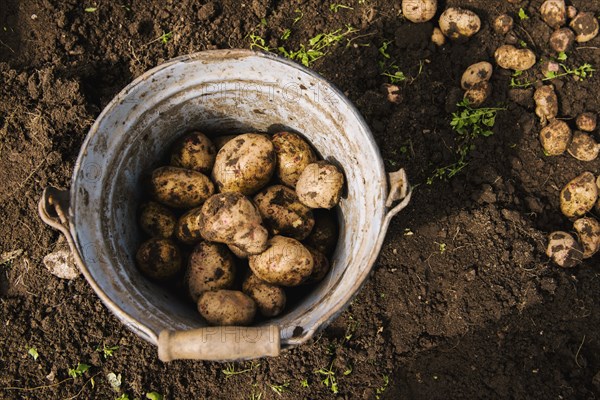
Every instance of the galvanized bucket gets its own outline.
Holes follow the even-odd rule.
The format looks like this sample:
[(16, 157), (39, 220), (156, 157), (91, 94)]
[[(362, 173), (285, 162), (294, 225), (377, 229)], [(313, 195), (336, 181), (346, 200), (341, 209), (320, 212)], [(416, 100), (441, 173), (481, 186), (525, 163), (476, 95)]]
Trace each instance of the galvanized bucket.
[[(121, 321), (142, 338), (158, 346), (160, 358), (165, 361), (180, 358), (215, 360), (235, 360), (278, 355), (280, 349), (302, 344), (330, 322), (346, 307), (365, 281), (377, 257), (391, 218), (409, 203), (410, 193), (403, 169), (387, 176), (377, 147), (367, 125), (354, 107), (340, 91), (314, 72), (284, 58), (247, 50), (219, 50), (202, 52), (173, 59), (140, 76), (113, 99), (96, 120), (83, 144), (75, 167), (70, 190), (46, 189), (40, 201), (39, 209), (42, 219), (65, 235), (83, 274), (102, 301)], [(134, 256), (141, 240), (136, 221), (136, 210), (142, 195), (140, 187), (141, 175), (163, 158), (174, 140), (191, 128), (213, 135), (259, 131), (270, 132), (286, 130), (299, 132), (307, 138), (324, 158), (334, 161), (344, 169), (348, 189), (339, 205), (340, 233), (329, 276), (295, 307), (283, 315), (257, 327), (208, 327), (194, 308), (140, 275), (134, 263)], [(396, 200), (403, 200), (392, 208)]]

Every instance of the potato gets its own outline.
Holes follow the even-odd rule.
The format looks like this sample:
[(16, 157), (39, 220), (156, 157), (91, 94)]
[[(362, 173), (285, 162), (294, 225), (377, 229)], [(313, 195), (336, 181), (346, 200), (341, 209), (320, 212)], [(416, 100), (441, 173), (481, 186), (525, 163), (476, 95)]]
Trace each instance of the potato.
[(443, 46), (445, 43), (446, 39), (443, 33), (438, 27), (434, 27), (433, 31), (432, 32), (431, 39), (432, 43), (433, 43), (438, 46)]
[(495, 19), (493, 23), (493, 27), (495, 32), (502, 35), (506, 35), (512, 28), (514, 23), (513, 19), (510, 15), (506, 14), (502, 14)]
[(543, 20), (551, 27), (555, 29), (559, 28), (566, 24), (566, 5), (564, 0), (547, 0), (540, 6), (540, 13)]
[(240, 135), (226, 143), (217, 154), (212, 174), (213, 178), (221, 192), (239, 192), (246, 195), (253, 194), (262, 188), (271, 178), (276, 166), (276, 155), (273, 143), (264, 135), (253, 133)]
[(202, 316), (210, 325), (225, 326), (229, 326), (236, 325), (241, 326), (251, 324), (256, 313), (256, 304), (250, 297), (240, 291), (220, 289), (220, 290), (203, 292), (200, 296), (197, 304), (198, 310)]
[(433, 18), (437, 10), (437, 0), (402, 0), (402, 13), (406, 19), (412, 22), (417, 23), (427, 22)]
[(176, 208), (191, 208), (199, 206), (209, 197), (214, 193), (214, 185), (207, 176), (199, 172), (175, 167), (168, 166), (156, 169), (152, 172), (151, 181), (151, 191), (156, 200), (162, 204)]
[(439, 27), (445, 36), (453, 40), (463, 41), (476, 34), (481, 29), (481, 21), (477, 14), (469, 10), (460, 8), (450, 7), (445, 10), (441, 15), (439, 19)]
[(299, 240), (305, 239), (310, 233), (314, 225), (314, 218), (311, 209), (300, 202), (294, 190), (282, 185), (275, 185), (262, 190), (254, 197), (254, 201), (270, 234), (275, 235), (284, 235)]
[(594, 175), (590, 172), (584, 172), (569, 182), (562, 190), (560, 194), (560, 205), (562, 213), (569, 218), (577, 217), (581, 217), (593, 208), (598, 198), (598, 188), (596, 184)]
[(140, 213), (139, 224), (143, 231), (150, 236), (157, 237), (168, 238), (172, 236), (176, 226), (177, 220), (173, 212), (166, 207), (158, 203), (150, 201), (151, 202), (144, 203), (140, 208)]
[(215, 243), (203, 242), (195, 246), (189, 258), (185, 278), (189, 294), (196, 303), (201, 293), (209, 290), (228, 289), (232, 288), (235, 280), (236, 270), (234, 258), (225, 245)]
[(552, 85), (545, 85), (540, 87), (535, 91), (534, 96), (534, 100), (536, 104), (536, 108), (535, 111), (542, 123), (543, 126), (547, 121), (553, 119), (557, 116), (558, 112), (558, 99), (556, 94)]
[(241, 259), (247, 259), (249, 255), (249, 254), (238, 247), (232, 244), (228, 244), (227, 246), (232, 253), (237, 257)]
[(530, 69), (536, 62), (536, 55), (529, 49), (518, 49), (512, 45), (502, 45), (496, 50), (494, 54), (496, 62), (501, 68), (522, 71)]
[(575, 35), (571, 29), (567, 28), (561, 28), (556, 30), (551, 34), (549, 44), (552, 49), (557, 52), (566, 52), (570, 50), (573, 45), (575, 41)]
[(571, 140), (571, 131), (568, 125), (563, 120), (554, 120), (541, 130), (539, 137), (543, 148), (546, 155), (551, 156), (555, 156), (563, 154), (566, 150)]
[(558, 231), (550, 234), (548, 238), (548, 243), (546, 252), (547, 256), (551, 258), (551, 260), (559, 266), (565, 268), (571, 268), (577, 265), (582, 261), (583, 253), (583, 247), (577, 242), (573, 236), (566, 232)]
[(399, 104), (403, 101), (403, 97), (400, 89), (399, 86), (387, 83), (384, 83), (381, 88), (382, 88), (382, 93), (386, 96), (388, 101), (395, 104)]
[(304, 282), (312, 274), (314, 263), (311, 253), (298, 241), (294, 239), (281, 236), (275, 236), (269, 240), (268, 247), (263, 253), (249, 256), (249, 266), (253, 273), (260, 279), (269, 283), (284, 286), (296, 286)]
[(182, 243), (190, 245), (197, 243), (202, 240), (202, 237), (200, 229), (201, 207), (198, 207), (190, 210), (184, 214), (177, 220), (177, 224), (175, 230), (175, 237)]
[(597, 124), (597, 115), (592, 112), (585, 112), (578, 115), (576, 119), (576, 124), (579, 129), (583, 131), (590, 132), (595, 131)]
[(243, 283), (242, 291), (254, 300), (259, 312), (265, 317), (273, 317), (279, 315), (284, 310), (286, 303), (286, 296), (285, 292), (281, 287), (262, 281), (255, 274), (250, 274)]
[(182, 259), (180, 251), (173, 241), (169, 239), (159, 238), (153, 238), (141, 244), (136, 254), (137, 266), (144, 275), (155, 280), (166, 280), (176, 275), (182, 269)]
[(311, 247), (326, 255), (331, 255), (337, 243), (338, 237), (338, 226), (335, 218), (331, 211), (320, 209), (314, 210), (315, 224), (311, 233), (304, 241), (306, 245)]
[(481, 82), (489, 81), (492, 75), (493, 70), (493, 66), (489, 62), (483, 61), (471, 65), (466, 69), (461, 78), (461, 87), (465, 90), (471, 89), (477, 84)]
[(306, 281), (303, 283), (308, 284), (312, 284), (320, 282), (327, 274), (329, 272), (330, 266), (329, 260), (327, 258), (323, 253), (317, 250), (310, 247), (306, 246), (313, 258), (313, 271)]
[(261, 225), (262, 221), (258, 209), (248, 198), (236, 192), (214, 194), (202, 205), (199, 227), (202, 236), (205, 240), (235, 245), (241, 250), (250, 254), (257, 254), (262, 252), (267, 248), (268, 231)]
[(311, 208), (324, 208), (329, 209), (338, 204), (344, 184), (344, 176), (337, 167), (325, 161), (318, 161), (307, 166), (299, 177), (296, 187), (296, 192), (301, 203)]
[(593, 13), (587, 12), (581, 12), (571, 21), (570, 25), (571, 29), (575, 32), (575, 40), (580, 43), (590, 41), (598, 35), (599, 29), (599, 25), (598, 21)]
[(587, 134), (582, 132), (576, 131), (573, 135), (572, 141), (567, 149), (568, 153), (572, 155), (575, 158), (581, 161), (592, 161), (597, 158), (600, 151), (600, 145), (591, 136)]
[(193, 170), (207, 174), (211, 171), (216, 157), (216, 150), (215, 146), (207, 136), (200, 132), (194, 132), (185, 136), (176, 142), (172, 151), (170, 164), (173, 166)]
[(560, 70), (560, 65), (558, 62), (551, 60), (545, 60), (541, 62), (540, 63), (540, 72), (546, 77), (550, 76), (552, 74), (558, 74)]
[(277, 168), (276, 173), (281, 182), (291, 187), (295, 187), (300, 175), (306, 167), (308, 165), (317, 161), (317, 158), (310, 145), (305, 140), (295, 133), (289, 132), (280, 132), (273, 135), (272, 140), (277, 156)]
[(578, 11), (575, 6), (570, 5), (568, 6), (567, 7), (567, 16), (569, 19), (573, 19), (577, 15)]
[(587, 217), (578, 219), (574, 223), (574, 228), (576, 232), (583, 249), (583, 260), (592, 257), (600, 248), (600, 223), (595, 218)]
[(487, 81), (483, 81), (476, 84), (465, 92), (464, 99), (473, 107), (478, 107), (484, 103), (487, 98), (491, 95), (492, 89), (491, 83)]

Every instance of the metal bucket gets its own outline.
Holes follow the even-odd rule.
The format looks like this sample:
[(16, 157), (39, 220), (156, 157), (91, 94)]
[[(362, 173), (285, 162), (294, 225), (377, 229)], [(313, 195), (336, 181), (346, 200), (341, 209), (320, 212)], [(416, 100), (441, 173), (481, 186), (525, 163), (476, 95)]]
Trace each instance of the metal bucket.
[[(390, 190), (380, 154), (367, 125), (354, 107), (340, 91), (314, 72), (277, 56), (246, 50), (218, 50), (202, 52), (173, 59), (145, 73), (129, 85), (110, 102), (92, 126), (82, 147), (75, 167), (70, 191), (46, 188), (39, 205), (42, 220), (65, 233), (83, 275), (107, 307), (136, 334), (159, 347), (159, 357), (166, 361), (177, 358), (224, 360), (244, 359), (277, 355), (281, 349), (302, 344), (330, 322), (346, 307), (365, 281), (378, 254), (391, 218), (407, 204), (411, 196), (403, 169), (390, 175)], [(299, 132), (307, 138), (321, 155), (341, 166), (346, 176), (347, 191), (339, 205), (340, 233), (329, 276), (294, 308), (258, 327), (208, 327), (194, 308), (145, 278), (136, 269), (134, 257), (141, 240), (136, 219), (137, 206), (142, 200), (140, 187), (141, 175), (152, 168), (163, 158), (174, 140), (189, 129), (197, 129), (210, 135), (257, 131), (272, 132), (287, 130)], [(393, 202), (401, 199), (400, 203), (391, 209)]]

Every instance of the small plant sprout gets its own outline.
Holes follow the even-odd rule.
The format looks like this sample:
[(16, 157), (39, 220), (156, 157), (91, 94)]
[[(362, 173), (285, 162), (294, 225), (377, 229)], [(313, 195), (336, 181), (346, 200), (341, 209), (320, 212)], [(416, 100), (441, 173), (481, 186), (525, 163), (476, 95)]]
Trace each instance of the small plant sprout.
[(322, 368), (314, 372), (324, 377), (320, 382), (327, 387), (329, 387), (333, 394), (337, 394), (339, 390), (337, 380), (335, 373), (332, 368), (333, 368), (333, 361), (326, 370), (326, 368)]
[(145, 394), (146, 399), (153, 400), (163, 400), (163, 395), (160, 394), (156, 392), (149, 392)]
[(249, 37), (251, 42), (250, 45), (250, 49), (259, 49), (264, 51), (269, 52), (272, 50), (267, 44), (264, 38), (263, 39), (260, 35), (250, 34)]
[(346, 5), (333, 3), (333, 4), (330, 5), (330, 10), (336, 13), (341, 9), (348, 9), (353, 10), (353, 7), (348, 6)]
[(518, 14), (519, 18), (521, 21), (529, 19), (529, 17), (526, 12), (523, 8), (520, 8)]
[(559, 52), (558, 56), (555, 58), (559, 61), (566, 61), (568, 57), (566, 53), (564, 52)]
[(124, 393), (122, 395), (117, 398), (114, 399), (116, 400), (131, 400), (128, 394)]
[(329, 49), (343, 40), (347, 36), (359, 31), (351, 26), (346, 26), (346, 30), (339, 29), (329, 33), (322, 33), (318, 34), (309, 40), (307, 44), (301, 44), (299, 49), (295, 51), (289, 51), (282, 46), (278, 47), (278, 51), (285, 57), (298, 61), (307, 67), (311, 67), (313, 63), (327, 54)]
[(168, 32), (166, 33), (162, 33), (164, 34), (160, 36), (160, 39), (163, 44), (167, 44), (172, 37), (173, 37), (173, 33), (172, 32)]
[(78, 363), (77, 367), (68, 369), (68, 375), (74, 379), (80, 377), (89, 370), (90, 367), (91, 366), (83, 363)]
[(490, 137), (493, 133), (492, 129), (495, 123), (497, 112), (507, 108), (502, 107), (472, 108), (466, 99), (457, 104), (460, 109), (453, 113), (450, 124), (453, 130), (458, 134), (456, 154), (459, 157), (457, 161), (446, 166), (436, 168), (432, 176), (427, 179), (427, 184), (432, 184), (435, 179), (446, 179), (451, 178), (457, 174), (468, 165), (467, 159), (469, 154), (475, 147), (474, 140), (480, 137)]
[(39, 354), (36, 348), (34, 347), (32, 347), (28, 349), (28, 354), (36, 361), (38, 360)]
[(249, 372), (261, 365), (260, 364), (260, 363), (251, 362), (248, 367), (242, 370), (236, 371), (235, 366), (233, 363), (228, 363), (226, 367), (221, 371), (226, 377), (227, 378), (237, 375)]
[(252, 400), (262, 400), (263, 393), (261, 392), (255, 392), (253, 391), (250, 395), (249, 399)]
[(101, 349), (99, 345), (96, 349), (97, 352), (101, 352), (103, 355), (104, 359), (106, 359), (113, 356), (115, 351), (119, 349), (119, 346), (109, 346), (103, 345)]
[(524, 73), (524, 71), (519, 70), (515, 70), (511, 76), (511, 80), (509, 86), (512, 88), (527, 88), (531, 86), (535, 82), (531, 82), (524, 78), (520, 78)]
[(382, 394), (385, 392), (389, 384), (389, 379), (388, 375), (383, 375), (382, 377), (383, 381), (383, 385), (376, 389), (376, 399), (380, 399)]
[(310, 387), (309, 386), (308, 380), (307, 379), (303, 379), (300, 383), (301, 387), (306, 388)]
[(293, 23), (292, 24), (294, 25), (300, 21), (303, 17), (304, 16), (303, 12), (299, 9), (295, 9), (294, 12), (296, 15), (297, 16), (293, 19)]
[(95, 7), (88, 7), (84, 9), (85, 12), (92, 13), (96, 11), (98, 9)]
[(586, 63), (574, 69), (570, 68), (564, 64), (560, 63), (560, 67), (562, 68), (563, 72), (548, 71), (545, 78), (542, 79), (542, 81), (546, 81), (565, 76), (572, 75), (580, 79), (584, 79), (592, 76), (595, 71), (592, 65)]
[(272, 390), (280, 396), (281, 396), (282, 393), (288, 390), (289, 386), (289, 382), (285, 382), (285, 383), (279, 385), (271, 384), (268, 385)]
[(438, 243), (439, 247), (440, 254), (444, 254), (447, 248), (447, 247), (446, 243)]
[(281, 37), (282, 40), (286, 40), (290, 37), (291, 33), (291, 31), (288, 27), (287, 29), (285, 29)]

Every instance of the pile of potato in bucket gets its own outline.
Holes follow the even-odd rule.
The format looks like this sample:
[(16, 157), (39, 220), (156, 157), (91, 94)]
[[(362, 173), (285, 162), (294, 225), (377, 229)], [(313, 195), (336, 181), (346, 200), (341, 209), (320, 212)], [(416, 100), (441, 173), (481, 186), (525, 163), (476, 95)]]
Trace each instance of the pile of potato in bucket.
[(140, 228), (149, 238), (141, 244), (136, 255), (137, 266), (146, 277), (179, 289), (183, 286), (205, 320), (211, 325), (247, 325), (253, 322), (257, 311), (264, 317), (273, 317), (283, 312), (286, 306), (286, 288), (317, 283), (325, 277), (330, 267), (329, 259), (337, 242), (337, 221), (332, 209), (338, 204), (344, 184), (343, 174), (337, 166), (318, 158), (308, 142), (294, 132), (280, 132), (273, 135), (254, 133), (209, 138), (200, 131), (187, 134), (175, 143), (171, 151), (169, 165), (155, 169), (148, 178), (147, 193), (153, 200), (140, 205)]

